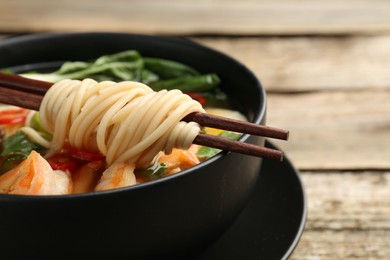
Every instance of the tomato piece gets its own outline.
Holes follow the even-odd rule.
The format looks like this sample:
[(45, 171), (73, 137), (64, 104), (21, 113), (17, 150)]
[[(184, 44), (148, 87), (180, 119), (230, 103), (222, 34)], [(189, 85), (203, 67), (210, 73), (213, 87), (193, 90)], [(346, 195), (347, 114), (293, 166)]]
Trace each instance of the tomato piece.
[(69, 151), (70, 155), (73, 157), (83, 161), (97, 161), (102, 160), (106, 157), (100, 153), (92, 152), (75, 148), (70, 148)]
[(13, 124), (23, 123), (26, 119), (29, 112), (29, 110), (27, 109), (19, 108), (17, 109), (11, 109), (0, 111), (0, 124), (6, 124), (4, 125)]
[(64, 153), (59, 153), (61, 154), (57, 154), (49, 158), (47, 158), (48, 163), (49, 163), (53, 170), (60, 170), (65, 171), (67, 170), (71, 172), (75, 170), (79, 165), (79, 161), (68, 154)]
[(183, 92), (188, 95), (193, 99), (197, 101), (202, 105), (204, 105), (206, 102), (206, 98), (203, 96), (194, 92)]

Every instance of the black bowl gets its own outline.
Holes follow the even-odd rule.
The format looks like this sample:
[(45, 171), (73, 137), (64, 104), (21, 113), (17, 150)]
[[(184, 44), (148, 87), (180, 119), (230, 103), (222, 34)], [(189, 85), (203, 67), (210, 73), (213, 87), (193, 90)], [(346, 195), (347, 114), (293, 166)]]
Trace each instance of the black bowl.
[[(201, 251), (223, 234), (241, 212), (253, 189), (258, 177), (261, 159), (228, 152), (224, 152), (207, 161), (177, 174), (147, 183), (131, 187), (101, 192), (59, 196), (36, 196), (0, 195), (0, 232), (1, 256), (7, 259), (11, 257), (97, 257), (143, 259), (148, 258), (172, 259), (174, 257), (184, 257)], [(219, 75), (223, 83), (222, 88), (229, 96), (235, 106), (253, 122), (261, 124), (265, 122), (266, 101), (264, 91), (256, 77), (243, 65), (227, 56), (186, 39), (177, 38), (115, 33), (73, 33), (69, 34), (47, 34), (31, 35), (11, 38), (0, 41), (0, 68), (13, 67), (17, 70), (44, 69), (65, 60), (84, 60), (129, 49), (135, 49), (145, 56), (171, 59), (190, 65), (202, 72), (213, 72)], [(240, 140), (253, 144), (264, 145), (264, 138), (245, 135)]]

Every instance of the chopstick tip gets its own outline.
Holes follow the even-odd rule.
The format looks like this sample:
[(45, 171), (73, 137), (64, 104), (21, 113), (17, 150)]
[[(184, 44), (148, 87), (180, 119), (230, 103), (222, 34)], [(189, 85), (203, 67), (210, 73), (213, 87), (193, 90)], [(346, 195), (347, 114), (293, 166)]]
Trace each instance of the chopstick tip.
[(281, 163), (284, 159), (284, 152), (281, 152), (279, 160)]
[(285, 139), (283, 139), (287, 141), (289, 138), (290, 133), (287, 129), (285, 136)]

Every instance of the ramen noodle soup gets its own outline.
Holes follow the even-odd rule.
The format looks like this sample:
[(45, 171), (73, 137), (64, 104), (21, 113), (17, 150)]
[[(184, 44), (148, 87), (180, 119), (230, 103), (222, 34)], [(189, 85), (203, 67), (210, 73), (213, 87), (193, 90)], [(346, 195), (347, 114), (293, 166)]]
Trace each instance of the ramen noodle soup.
[(39, 111), (31, 111), (21, 108), (3, 105), (0, 111), (0, 122), (2, 138), (0, 193), (32, 195), (58, 195), (106, 190), (130, 186), (160, 178), (185, 170), (217, 154), (220, 150), (191, 144), (200, 131), (215, 135), (224, 135), (229, 138), (238, 139), (238, 134), (210, 128), (202, 128), (195, 122), (184, 122), (180, 120), (193, 112), (217, 114), (242, 120), (246, 119), (238, 112), (230, 109), (213, 107), (205, 108), (196, 98), (177, 89), (155, 91), (145, 84), (134, 81), (122, 81), (118, 83), (108, 80), (99, 82), (90, 78), (81, 80), (64, 79), (55, 83), (44, 96)]

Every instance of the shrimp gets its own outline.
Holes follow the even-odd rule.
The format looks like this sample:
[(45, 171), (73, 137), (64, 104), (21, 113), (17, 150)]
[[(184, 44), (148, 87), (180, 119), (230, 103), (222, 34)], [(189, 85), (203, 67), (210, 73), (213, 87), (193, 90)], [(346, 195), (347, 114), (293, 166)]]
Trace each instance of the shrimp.
[(104, 171), (96, 187), (95, 186), (95, 191), (99, 191), (112, 189), (130, 186), (136, 184), (136, 178), (134, 173), (135, 165), (131, 163), (115, 163)]
[(158, 161), (166, 166), (168, 171), (167, 174), (171, 174), (179, 172), (179, 171), (184, 170), (193, 166), (200, 163), (200, 161), (196, 155), (197, 151), (199, 150), (199, 146), (194, 144), (192, 144), (188, 150), (178, 149), (179, 148), (174, 148), (170, 154), (168, 155), (162, 153), (159, 157)]
[(0, 193), (31, 195), (52, 195), (69, 194), (72, 189), (72, 183), (69, 172), (66, 172), (52, 169), (49, 164), (39, 153), (32, 151), (27, 158), (16, 167), (0, 177)]

